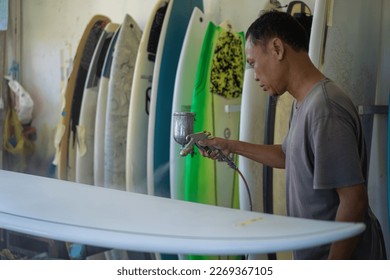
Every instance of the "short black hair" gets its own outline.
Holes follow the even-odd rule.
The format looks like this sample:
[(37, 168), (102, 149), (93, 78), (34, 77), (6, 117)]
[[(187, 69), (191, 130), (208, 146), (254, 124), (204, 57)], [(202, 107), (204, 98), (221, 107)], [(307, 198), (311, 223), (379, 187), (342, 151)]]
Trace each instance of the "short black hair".
[(287, 13), (274, 10), (264, 13), (251, 24), (246, 33), (246, 39), (250, 38), (253, 44), (255, 44), (259, 41), (266, 43), (270, 38), (277, 37), (281, 39), (295, 50), (300, 51), (302, 50), (308, 52), (309, 42), (307, 33), (305, 29), (294, 17)]

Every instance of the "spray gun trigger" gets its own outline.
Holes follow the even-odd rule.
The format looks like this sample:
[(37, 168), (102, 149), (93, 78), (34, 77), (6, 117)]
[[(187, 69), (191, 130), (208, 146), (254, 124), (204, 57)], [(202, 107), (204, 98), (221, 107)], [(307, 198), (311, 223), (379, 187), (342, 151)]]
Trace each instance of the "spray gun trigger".
[(186, 136), (186, 139), (188, 143), (181, 149), (180, 154), (181, 156), (185, 156), (191, 153), (193, 155), (194, 150), (193, 149), (194, 145), (198, 147), (200, 149), (204, 150), (204, 147), (199, 145), (198, 146), (198, 141), (206, 139), (210, 136), (210, 133), (205, 131), (197, 133), (193, 134), (190, 134)]
[(218, 151), (218, 156), (217, 160), (226, 162), (231, 168), (236, 169), (237, 169), (237, 167), (234, 162), (219, 149), (211, 146), (201, 146), (198, 142), (202, 140), (208, 139), (212, 139), (214, 138), (209, 132), (205, 131), (193, 134), (186, 135), (186, 140), (189, 142), (181, 149), (180, 154), (182, 156), (186, 156), (189, 154), (193, 155), (194, 153), (194, 145), (198, 147), (198, 149), (199, 149), (207, 153), (214, 151)]

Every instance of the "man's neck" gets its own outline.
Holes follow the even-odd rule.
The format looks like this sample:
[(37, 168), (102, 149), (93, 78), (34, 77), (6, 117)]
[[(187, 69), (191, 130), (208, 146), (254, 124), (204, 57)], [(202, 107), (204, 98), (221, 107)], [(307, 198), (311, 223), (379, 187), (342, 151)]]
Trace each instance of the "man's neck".
[(325, 77), (312, 63), (310, 59), (306, 53), (302, 53), (296, 56), (294, 61), (291, 62), (290, 77), (289, 82), (288, 91), (298, 102), (302, 102), (312, 89), (317, 83), (325, 78)]

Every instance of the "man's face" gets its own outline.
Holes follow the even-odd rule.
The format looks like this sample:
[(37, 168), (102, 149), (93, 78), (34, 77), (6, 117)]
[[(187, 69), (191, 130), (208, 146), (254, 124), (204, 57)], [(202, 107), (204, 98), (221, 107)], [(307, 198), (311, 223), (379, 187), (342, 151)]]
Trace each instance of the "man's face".
[(276, 60), (275, 56), (272, 51), (272, 42), (269, 42), (264, 45), (259, 42), (255, 45), (251, 42), (251, 38), (248, 38), (246, 45), (246, 59), (248, 64), (254, 69), (255, 75), (255, 80), (258, 81), (263, 90), (269, 94), (275, 96), (283, 94), (285, 92), (278, 90), (280, 84), (278, 64)]

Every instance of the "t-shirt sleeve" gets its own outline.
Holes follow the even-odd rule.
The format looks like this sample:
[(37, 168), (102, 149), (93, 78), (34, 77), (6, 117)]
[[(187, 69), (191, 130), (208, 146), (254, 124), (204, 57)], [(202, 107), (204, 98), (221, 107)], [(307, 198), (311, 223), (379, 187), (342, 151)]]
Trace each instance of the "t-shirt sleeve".
[(360, 160), (358, 144), (358, 139), (356, 135), (356, 131), (353, 124), (345, 118), (337, 116), (331, 117), (324, 117), (317, 120), (314, 124), (310, 139), (314, 154), (314, 188), (318, 189), (343, 187), (363, 183), (365, 182)]

